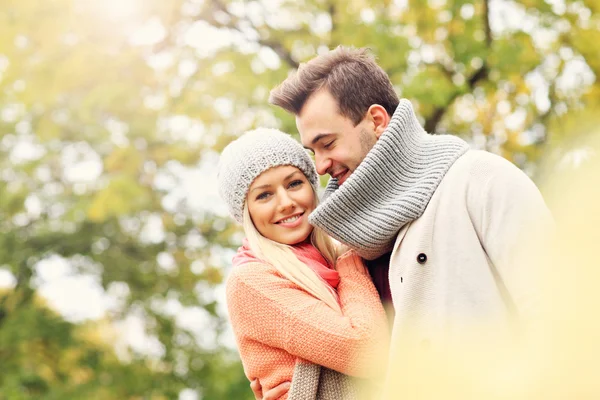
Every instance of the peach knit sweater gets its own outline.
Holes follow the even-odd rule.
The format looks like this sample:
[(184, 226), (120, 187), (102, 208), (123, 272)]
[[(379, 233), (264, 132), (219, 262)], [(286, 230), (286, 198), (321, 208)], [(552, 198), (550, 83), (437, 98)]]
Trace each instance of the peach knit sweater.
[[(226, 286), (229, 315), (246, 375), (250, 381), (258, 377), (265, 392), (285, 381), (291, 381), (296, 361), (300, 359), (332, 369), (348, 375), (365, 378), (382, 378), (387, 356), (389, 340), (386, 316), (377, 292), (361, 259), (356, 253), (350, 251), (341, 256), (335, 265), (341, 279), (337, 289), (342, 310), (341, 314), (282, 276), (275, 267), (255, 259), (250, 262), (235, 262)], [(280, 398), (287, 399), (287, 394)]]

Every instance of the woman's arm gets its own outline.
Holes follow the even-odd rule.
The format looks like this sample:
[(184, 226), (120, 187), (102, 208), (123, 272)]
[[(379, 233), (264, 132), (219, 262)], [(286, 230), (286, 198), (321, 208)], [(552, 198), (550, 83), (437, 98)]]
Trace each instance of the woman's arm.
[(337, 261), (337, 269), (340, 275), (338, 290), (342, 313), (334, 310), (277, 273), (270, 266), (259, 264), (248, 264), (231, 275), (227, 283), (228, 304), (231, 321), (237, 334), (286, 351), (300, 358), (352, 376), (367, 377), (379, 376), (386, 363), (389, 339), (385, 314), (378, 295), (360, 258), (355, 252), (348, 252)]

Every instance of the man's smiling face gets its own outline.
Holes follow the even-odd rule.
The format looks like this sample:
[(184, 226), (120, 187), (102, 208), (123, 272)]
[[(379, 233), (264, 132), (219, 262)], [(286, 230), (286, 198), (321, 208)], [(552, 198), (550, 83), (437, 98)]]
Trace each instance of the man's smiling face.
[(377, 138), (373, 125), (366, 117), (355, 125), (351, 119), (340, 114), (338, 108), (337, 102), (327, 89), (321, 89), (310, 96), (303, 106), (301, 111), (296, 117), (296, 123), (303, 146), (314, 153), (317, 172), (321, 175), (329, 174), (333, 178), (337, 179), (339, 185), (343, 184), (348, 177), (352, 174), (376, 142)]

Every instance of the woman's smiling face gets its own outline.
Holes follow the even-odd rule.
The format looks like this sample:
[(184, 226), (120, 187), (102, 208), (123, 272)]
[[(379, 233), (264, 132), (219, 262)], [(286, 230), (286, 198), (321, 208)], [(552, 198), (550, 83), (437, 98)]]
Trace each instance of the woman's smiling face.
[(308, 216), (316, 206), (316, 199), (312, 186), (306, 177), (298, 168), (288, 165), (270, 168), (257, 177), (250, 186), (247, 198), (248, 210), (255, 227), (265, 237), (281, 244), (293, 245), (305, 241), (314, 229), (308, 222)]

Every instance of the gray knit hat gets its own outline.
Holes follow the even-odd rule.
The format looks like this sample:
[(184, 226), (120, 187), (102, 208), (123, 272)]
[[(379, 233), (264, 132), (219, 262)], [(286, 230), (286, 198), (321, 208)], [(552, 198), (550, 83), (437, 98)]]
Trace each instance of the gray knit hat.
[(247, 132), (229, 144), (223, 151), (220, 158), (218, 168), (218, 182), (220, 195), (227, 204), (230, 212), (236, 221), (242, 223), (243, 208), (250, 185), (261, 173), (276, 166), (291, 165), (300, 169), (315, 189), (318, 184), (318, 176), (313, 161), (301, 145), (289, 135), (275, 129), (259, 128)]

